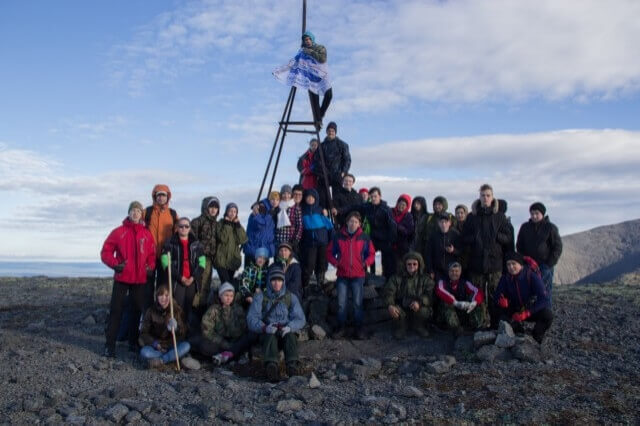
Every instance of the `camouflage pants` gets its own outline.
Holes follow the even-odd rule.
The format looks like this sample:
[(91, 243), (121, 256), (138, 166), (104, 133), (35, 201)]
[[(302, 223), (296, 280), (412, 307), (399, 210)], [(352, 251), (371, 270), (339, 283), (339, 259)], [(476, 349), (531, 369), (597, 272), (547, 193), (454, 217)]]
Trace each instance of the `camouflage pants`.
[(486, 323), (487, 326), (492, 325), (497, 325), (497, 312), (493, 303), (493, 294), (497, 288), (502, 275), (501, 271), (500, 271), (481, 274), (470, 272), (469, 277), (471, 281), (475, 286), (483, 291), (488, 309), (489, 314)]
[(421, 306), (417, 313), (410, 309), (405, 310), (399, 306), (395, 305), (400, 311), (400, 315), (398, 319), (394, 319), (393, 322), (395, 328), (406, 328), (408, 324), (412, 328), (421, 328), (427, 327), (432, 317), (432, 308), (428, 306)]
[(211, 289), (212, 279), (212, 273), (213, 265), (211, 257), (206, 256), (205, 266), (202, 274), (201, 285), (199, 291), (194, 298), (193, 303), (193, 308), (201, 308), (201, 310), (205, 310), (210, 303), (208, 301)]
[(450, 329), (458, 329), (456, 328), (467, 326), (474, 330), (478, 329), (483, 327), (487, 321), (487, 308), (485, 303), (480, 304), (469, 315), (465, 311), (456, 309), (453, 305), (448, 305), (442, 304), (438, 311), (438, 320)]

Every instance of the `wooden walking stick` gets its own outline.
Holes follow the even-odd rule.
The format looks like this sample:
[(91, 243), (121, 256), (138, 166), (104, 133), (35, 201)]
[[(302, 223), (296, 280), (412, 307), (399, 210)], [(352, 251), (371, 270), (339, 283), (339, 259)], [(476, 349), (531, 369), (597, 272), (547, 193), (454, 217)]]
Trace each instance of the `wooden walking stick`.
[[(169, 285), (170, 307), (170, 318), (174, 320), (173, 301), (172, 283), (171, 270), (171, 253), (169, 252), (167, 253), (168, 259), (168, 279)], [(177, 347), (176, 337), (175, 334), (175, 330), (171, 330), (174, 351), (175, 355), (176, 365), (177, 371), (180, 371), (180, 365)]]

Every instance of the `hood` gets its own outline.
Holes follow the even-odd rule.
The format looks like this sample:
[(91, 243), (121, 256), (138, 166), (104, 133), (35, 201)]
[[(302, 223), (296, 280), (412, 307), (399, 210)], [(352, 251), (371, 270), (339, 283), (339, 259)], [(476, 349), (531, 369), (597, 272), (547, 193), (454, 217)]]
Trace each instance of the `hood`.
[(419, 265), (418, 274), (423, 274), (425, 269), (425, 264), (423, 258), (419, 253), (414, 251), (410, 251), (403, 256), (402, 265), (402, 275), (404, 276), (408, 276), (408, 274), (406, 270), (405, 264), (408, 259), (414, 259), (418, 261)]
[(437, 202), (439, 202), (443, 204), (443, 212), (449, 211), (448, 210), (448, 202), (446, 198), (444, 196), (438, 195), (433, 199), (432, 206)]
[(224, 213), (224, 216), (227, 216), (227, 212), (230, 210), (228, 209), (235, 208), (237, 211), (239, 215), (239, 210), (237, 204), (233, 202), (231, 202), (226, 205)]
[(401, 194), (398, 198), (396, 205), (400, 200), (404, 200), (407, 205), (407, 211), (410, 211), (411, 209), (412, 204), (411, 200), (412, 201), (411, 197), (407, 194)]
[[(304, 207), (318, 208), (319, 206), (319, 194), (317, 190), (313, 188), (304, 191), (303, 195), (303, 199), (302, 202), (304, 203)], [(313, 205), (309, 206), (306, 202), (306, 198), (308, 195), (312, 195), (314, 197), (315, 201)]]
[(273, 289), (271, 285), (271, 281), (270, 278), (267, 278), (266, 292), (269, 297), (269, 298), (274, 299), (280, 297), (284, 295), (286, 291), (286, 279), (284, 282), (282, 287), (279, 292), (276, 293)]
[(305, 31), (302, 35), (301, 37), (302, 41), (305, 37), (309, 37), (314, 45), (315, 43), (315, 38), (314, 34), (310, 31)]
[(167, 205), (171, 199), (171, 192), (168, 186), (163, 184), (158, 184), (156, 185), (155, 185), (152, 191), (152, 200), (155, 205), (155, 200), (157, 192), (159, 192), (163, 191), (167, 193)]
[[(477, 216), (481, 209), (481, 203), (479, 199), (478, 199), (473, 202), (472, 207), (472, 213)], [(494, 198), (491, 205), (491, 210), (493, 214), (498, 213), (499, 209), (499, 205), (498, 200)]]
[(145, 227), (145, 222), (142, 220), (138, 223), (137, 224), (132, 222), (128, 216), (127, 217), (126, 216), (122, 222), (122, 225), (128, 227), (135, 227), (139, 226), (141, 227)]
[(414, 216), (416, 216), (416, 214), (415, 205), (419, 204), (422, 206), (422, 210), (417, 214), (420, 216), (427, 213), (428, 211), (427, 207), (426, 200), (423, 196), (418, 196), (413, 199), (413, 201), (411, 205), (411, 211)]
[[(219, 199), (213, 196), (208, 196), (203, 199), (201, 205), (201, 214), (204, 216), (215, 220), (219, 214), (220, 212), (220, 204)], [(213, 200), (215, 200), (218, 204), (218, 214), (215, 215), (217, 216), (211, 216), (208, 211), (208, 207), (209, 203)]]
[[(346, 225), (344, 225), (341, 230), (342, 234), (348, 237), (351, 235), (348, 233), (348, 229)], [(363, 231), (363, 230), (361, 226), (354, 232), (353, 237), (357, 237), (364, 232)]]
[(508, 204), (506, 200), (502, 199), (499, 199), (498, 202), (498, 210), (504, 214), (506, 214), (508, 208)]

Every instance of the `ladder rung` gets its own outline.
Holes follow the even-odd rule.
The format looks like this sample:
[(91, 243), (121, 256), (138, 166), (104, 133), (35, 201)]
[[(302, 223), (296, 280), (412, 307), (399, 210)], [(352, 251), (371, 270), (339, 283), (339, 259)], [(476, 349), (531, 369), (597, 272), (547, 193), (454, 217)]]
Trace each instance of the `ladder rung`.
[(286, 121), (282, 121), (278, 124), (282, 125), (286, 125), (284, 124), (291, 125), (314, 125), (315, 123), (311, 121), (292, 121), (284, 122)]
[(309, 130), (300, 130), (290, 129), (286, 129), (286, 132), (289, 133), (302, 133), (313, 134), (317, 134), (318, 132), (314, 130), (315, 131)]

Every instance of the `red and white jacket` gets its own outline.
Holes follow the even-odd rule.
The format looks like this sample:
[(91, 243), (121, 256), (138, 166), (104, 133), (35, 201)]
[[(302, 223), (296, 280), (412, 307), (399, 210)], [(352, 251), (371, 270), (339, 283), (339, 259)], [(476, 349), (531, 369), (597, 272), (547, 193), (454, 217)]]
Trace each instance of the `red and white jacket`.
[(436, 294), (445, 304), (450, 305), (457, 301), (475, 301), (479, 306), (484, 300), (484, 295), (482, 291), (476, 287), (469, 281), (459, 281), (452, 282), (448, 279), (440, 279), (436, 288)]

